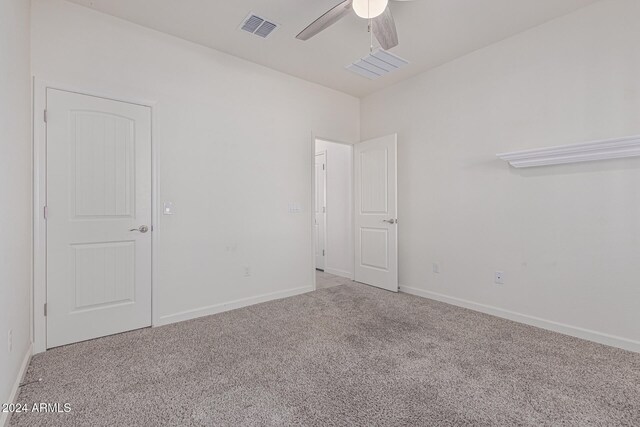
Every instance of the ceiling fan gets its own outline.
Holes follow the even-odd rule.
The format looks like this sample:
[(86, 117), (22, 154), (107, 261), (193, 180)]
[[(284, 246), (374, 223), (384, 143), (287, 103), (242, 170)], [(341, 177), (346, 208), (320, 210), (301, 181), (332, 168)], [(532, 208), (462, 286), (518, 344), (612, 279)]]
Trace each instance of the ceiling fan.
[[(391, 12), (388, 5), (388, 0), (345, 0), (340, 3), (328, 11), (298, 34), (296, 38), (302, 40), (307, 40), (329, 27), (347, 15), (353, 10), (359, 17), (370, 20), (370, 30), (385, 51), (398, 45), (398, 37), (395, 23)], [(396, 1), (412, 1), (410, 0), (393, 0)]]

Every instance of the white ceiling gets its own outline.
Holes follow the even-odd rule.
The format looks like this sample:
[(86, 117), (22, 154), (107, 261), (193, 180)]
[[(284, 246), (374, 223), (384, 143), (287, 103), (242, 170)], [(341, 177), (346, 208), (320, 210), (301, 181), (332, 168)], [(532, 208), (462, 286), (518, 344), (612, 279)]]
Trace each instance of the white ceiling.
[[(599, 0), (418, 0), (410, 2), (391, 1), (391, 8), (397, 25), (400, 43), (390, 51), (410, 61), (411, 65), (374, 81), (353, 74), (343, 68), (369, 53), (369, 38), (366, 21), (351, 15), (306, 42), (295, 39), (297, 33), (341, 0), (69, 0), (120, 18), (246, 59), (253, 62), (356, 96), (361, 97), (419, 73)], [(263, 39), (239, 30), (238, 26), (250, 11), (282, 25), (270, 38)]]

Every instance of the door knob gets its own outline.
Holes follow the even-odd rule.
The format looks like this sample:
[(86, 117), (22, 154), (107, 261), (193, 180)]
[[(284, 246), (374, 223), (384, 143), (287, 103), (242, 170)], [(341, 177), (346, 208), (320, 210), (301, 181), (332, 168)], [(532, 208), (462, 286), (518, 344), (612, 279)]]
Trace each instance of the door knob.
[(392, 219), (387, 220), (383, 220), (383, 222), (386, 222), (390, 224), (394, 224), (398, 221), (396, 220), (392, 218)]
[(130, 231), (137, 231), (142, 233), (146, 233), (149, 229), (149, 227), (145, 225), (143, 225), (138, 228), (134, 228), (129, 230)]

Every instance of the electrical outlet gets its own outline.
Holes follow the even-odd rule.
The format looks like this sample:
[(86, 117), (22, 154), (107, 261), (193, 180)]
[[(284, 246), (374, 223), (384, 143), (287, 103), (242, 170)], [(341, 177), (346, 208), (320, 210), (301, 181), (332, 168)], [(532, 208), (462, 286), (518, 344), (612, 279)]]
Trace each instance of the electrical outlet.
[(298, 202), (290, 202), (288, 205), (288, 212), (291, 213), (300, 213), (302, 212), (302, 208), (300, 203)]
[(9, 330), (8, 333), (8, 352), (12, 352), (13, 342), (13, 337), (12, 330)]
[(246, 277), (250, 277), (251, 275), (251, 269), (249, 265), (245, 265), (244, 268), (244, 276)]
[(494, 280), (496, 284), (504, 284), (504, 272), (500, 271), (496, 271), (495, 274)]
[(433, 273), (440, 273), (440, 267), (439, 263), (433, 263), (432, 267)]

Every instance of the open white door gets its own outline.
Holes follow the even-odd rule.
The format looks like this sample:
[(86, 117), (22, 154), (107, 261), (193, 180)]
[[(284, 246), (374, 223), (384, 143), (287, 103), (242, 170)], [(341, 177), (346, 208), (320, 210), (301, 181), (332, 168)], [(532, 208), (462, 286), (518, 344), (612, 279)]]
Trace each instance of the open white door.
[(397, 136), (395, 134), (359, 143), (354, 146), (354, 159), (355, 231), (355, 280), (391, 291), (398, 292), (398, 284), (397, 175)]
[(325, 240), (326, 230), (326, 152), (316, 154), (315, 159), (315, 225), (315, 265), (316, 269), (325, 270), (325, 254), (326, 244)]
[(47, 348), (144, 327), (151, 325), (151, 112), (147, 107), (48, 88), (47, 93)]

